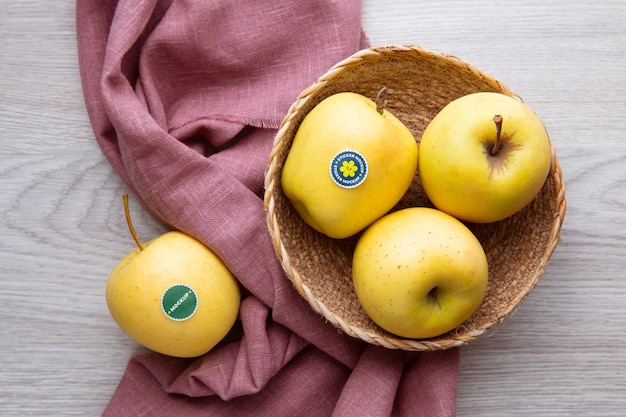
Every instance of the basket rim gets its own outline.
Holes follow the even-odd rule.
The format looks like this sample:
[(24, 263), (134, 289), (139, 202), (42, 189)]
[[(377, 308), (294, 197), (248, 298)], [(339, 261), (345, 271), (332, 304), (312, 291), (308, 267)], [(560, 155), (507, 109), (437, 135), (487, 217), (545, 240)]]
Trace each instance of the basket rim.
[(425, 50), (415, 45), (384, 45), (363, 49), (336, 64), (300, 93), (284, 117), (276, 134), (265, 172), (265, 181), (264, 206), (269, 234), (279, 261), (287, 277), (301, 296), (307, 301), (311, 308), (340, 330), (351, 336), (372, 344), (388, 348), (415, 351), (441, 350), (464, 345), (474, 340), (501, 322), (519, 307), (539, 282), (552, 255), (561, 239), (560, 234), (566, 211), (565, 185), (563, 181), (562, 171), (552, 142), (550, 139), (551, 162), (550, 173), (547, 180), (552, 181), (556, 191), (556, 211), (553, 215), (552, 226), (549, 232), (549, 245), (540, 258), (540, 265), (524, 291), (519, 293), (510, 307), (501, 313), (497, 318), (481, 328), (465, 333), (459, 332), (463, 327), (457, 327), (457, 331), (448, 333), (448, 337), (444, 339), (408, 339), (393, 335), (382, 335), (348, 324), (339, 316), (335, 314), (313, 294), (311, 290), (305, 283), (297, 270), (293, 268), (289, 254), (283, 243), (275, 208), (275, 193), (277, 186), (277, 153), (286, 131), (290, 128), (299, 109), (305, 106), (315, 93), (346, 69), (373, 55), (390, 55), (400, 53), (416, 53), (424, 57), (447, 60), (448, 64), (468, 70), (497, 90), (523, 101), (522, 98), (497, 79), (487, 75), (475, 67), (453, 55)]
[(461, 59), (455, 55), (425, 49), (413, 44), (401, 45), (391, 44), (387, 45), (374, 46), (362, 49), (333, 65), (326, 73), (322, 75), (313, 83), (307, 87), (299, 94), (286, 115), (281, 122), (280, 127), (281, 127), (290, 120), (289, 115), (295, 113), (295, 108), (299, 108), (304, 105), (303, 101), (310, 99), (314, 93), (336, 77), (345, 69), (357, 64), (361, 61), (375, 55), (390, 56), (405, 53), (417, 54), (425, 58), (430, 58), (443, 59), (453, 66), (469, 70), (473, 75), (482, 79), (496, 89), (506, 94), (522, 100), (520, 96), (514, 92), (506, 85), (496, 78), (486, 74), (475, 66)]

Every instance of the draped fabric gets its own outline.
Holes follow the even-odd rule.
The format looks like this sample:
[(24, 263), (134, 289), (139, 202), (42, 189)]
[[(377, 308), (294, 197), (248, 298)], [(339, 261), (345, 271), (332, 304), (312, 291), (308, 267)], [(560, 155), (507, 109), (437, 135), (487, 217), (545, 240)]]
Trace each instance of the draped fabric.
[(370, 44), (361, 27), (361, 5), (359, 0), (214, 0), (210, 1), (142, 0), (77, 0), (77, 31), (79, 60), (86, 105), (98, 144), (112, 166), (143, 206), (159, 220), (200, 240), (214, 251), (237, 277), (243, 290), (239, 322), (228, 338), (203, 357), (183, 360), (149, 352), (132, 358), (103, 415), (117, 416), (451, 416), (455, 414), (459, 349), (428, 353), (403, 352), (376, 347), (344, 335), (317, 315), (295, 291), (279, 265), (268, 234), (262, 200), (264, 172), (277, 127), (296, 96), (334, 64)]

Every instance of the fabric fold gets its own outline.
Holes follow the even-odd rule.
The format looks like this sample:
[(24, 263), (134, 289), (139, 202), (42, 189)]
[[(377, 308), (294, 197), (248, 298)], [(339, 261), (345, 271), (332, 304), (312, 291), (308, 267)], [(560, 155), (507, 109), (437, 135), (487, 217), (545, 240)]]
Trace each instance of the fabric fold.
[[(368, 409), (375, 415), (391, 415), (398, 410), (445, 405), (453, 415), (459, 355), (454, 350), (437, 354), (397, 352), (373, 347), (339, 332), (311, 309), (286, 278), (274, 252), (267, 229), (262, 197), (264, 173), (277, 127), (298, 94), (336, 63), (368, 45), (360, 20), (360, 0), (197, 1), (155, 0), (105, 0), (97, 2), (77, 0), (77, 33), (79, 60), (86, 105), (97, 143), (117, 173), (146, 209), (162, 222), (195, 237), (214, 251), (237, 277), (244, 291), (238, 326), (223, 343), (201, 358), (178, 359), (152, 353), (132, 358), (105, 412), (105, 416), (231, 415), (286, 416), (363, 415), (346, 407), (366, 392), (385, 392), (384, 397), (372, 397)], [(422, 403), (414, 405), (407, 394), (413, 387), (429, 391)], [(431, 381), (426, 389), (417, 379)]]

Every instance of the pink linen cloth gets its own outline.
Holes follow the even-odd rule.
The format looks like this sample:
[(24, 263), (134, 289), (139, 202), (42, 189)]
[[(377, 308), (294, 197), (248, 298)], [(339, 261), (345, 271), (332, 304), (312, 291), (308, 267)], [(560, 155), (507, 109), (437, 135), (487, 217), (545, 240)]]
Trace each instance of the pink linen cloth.
[(118, 174), (151, 214), (167, 224), (197, 238), (218, 254), (243, 285), (239, 325), (226, 340), (201, 358), (181, 359), (150, 353), (132, 358), (103, 416), (122, 416), (450, 416), (455, 415), (459, 349), (428, 353), (403, 352), (372, 346), (342, 334), (316, 314), (295, 291), (279, 265), (268, 235), (262, 199), (264, 172), (276, 129), (296, 96), (336, 62), (369, 45), (361, 27), (360, 0), (207, 0), (203, 1), (151, 0), (77, 0), (77, 29), (79, 62), (87, 108), (98, 144)]

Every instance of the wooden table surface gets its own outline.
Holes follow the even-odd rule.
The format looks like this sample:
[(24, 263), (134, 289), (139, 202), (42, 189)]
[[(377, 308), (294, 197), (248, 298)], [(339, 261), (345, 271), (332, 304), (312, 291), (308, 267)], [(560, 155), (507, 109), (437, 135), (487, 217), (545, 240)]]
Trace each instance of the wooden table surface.
[[(457, 55), (505, 83), (533, 107), (547, 125), (565, 175), (568, 205), (561, 241), (540, 283), (521, 308), (492, 333), (463, 348), (458, 391), (458, 416), (626, 416), (626, 29), (626, 2), (615, 0), (574, 2), (529, 0), (522, 2), (403, 0), (387, 2), (363, 0), (363, 25), (373, 44), (416, 44), (424, 48)], [(143, 351), (119, 331), (107, 312), (104, 296), (105, 280), (117, 261), (132, 247), (122, 213), (121, 196), (126, 190), (96, 145), (85, 109), (78, 71), (74, 1), (23, 0), (2, 2), (0, 17), (0, 242), (0, 416), (99, 416), (112, 394), (131, 354)], [(164, 231), (148, 214), (136, 210), (134, 224), (146, 237)]]

